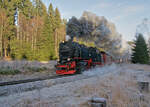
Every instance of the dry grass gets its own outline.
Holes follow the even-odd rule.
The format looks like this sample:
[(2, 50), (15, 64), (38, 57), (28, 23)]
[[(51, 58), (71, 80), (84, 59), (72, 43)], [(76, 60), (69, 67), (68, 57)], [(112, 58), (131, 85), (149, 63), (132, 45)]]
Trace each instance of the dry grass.
[[(6, 70), (11, 71), (12, 69), (12, 71), (16, 70), (21, 72), (19, 73), (29, 72), (27, 71), (32, 72), (37, 72), (46, 70), (51, 69), (53, 68), (54, 64), (53, 65), (49, 62), (45, 63), (43, 63), (36, 61), (30, 62), (32, 61), (0, 61), (0, 71), (8, 71)], [(4, 72), (3, 74), (5, 74)]]
[[(100, 80), (94, 83), (96, 84), (87, 84), (80, 88), (75, 90), (74, 93), (76, 95), (80, 95), (75, 97), (81, 98), (88, 97), (90, 98), (94, 96), (106, 98), (107, 100), (107, 106), (110, 107), (149, 107), (150, 104), (149, 99), (148, 101), (150, 95), (147, 93), (140, 93), (138, 89), (137, 83), (131, 75), (124, 73), (124, 75), (116, 75), (110, 76), (112, 75), (106, 76), (103, 78), (97, 80)], [(23, 107), (26, 107), (28, 104), (28, 107), (58, 107), (58, 105), (57, 104), (44, 101), (37, 101), (37, 103), (34, 103), (30, 104), (30, 102), (25, 102)], [(63, 106), (62, 104), (62, 107), (90, 107), (88, 99), (87, 101), (80, 102), (80, 104), (75, 105)]]
[[(119, 70), (115, 73), (111, 73), (103, 76), (98, 76), (81, 81), (82, 83), (81, 84), (76, 82), (66, 84), (66, 87), (70, 89), (66, 93), (66, 97), (64, 93), (58, 97), (51, 98), (53, 97), (53, 96), (49, 98), (45, 97), (47, 98), (43, 100), (42, 97), (44, 98), (46, 98), (42, 96), (42, 91), (38, 93), (39, 97), (40, 98), (28, 100), (30, 99), (25, 99), (21, 101), (17, 104), (15, 104), (15, 107), (62, 107), (90, 107), (89, 100), (89, 99), (93, 97), (93, 96), (98, 97), (106, 98), (107, 100), (107, 107), (150, 107), (150, 100), (149, 102), (150, 97), (150, 93), (144, 92), (140, 92), (138, 86), (137, 81), (135, 77), (140, 75), (142, 74), (138, 74), (131, 72), (130, 71), (136, 69), (135, 72), (139, 69), (143, 69), (143, 67), (140, 68), (140, 67), (129, 66), (130, 69), (126, 69), (129, 67), (123, 66), (120, 70), (116, 69), (117, 70)], [(59, 89), (64, 87), (57, 87), (56, 88), (56, 89), (59, 88)], [(53, 90), (55, 91), (59, 93), (59, 90)], [(70, 86), (75, 86), (72, 88), (70, 88)], [(69, 104), (65, 102), (69, 101)], [(126, 72), (126, 71), (128, 71), (130, 72)]]
[[(34, 103), (29, 100), (29, 99), (25, 99), (20, 102), (21, 103), (16, 104), (14, 104), (16, 105), (12, 107), (50, 107), (50, 105), (53, 105), (51, 103), (44, 101), (46, 102), (42, 101), (37, 101), (37, 102), (33, 104)], [(55, 107), (56, 106), (51, 106), (51, 107)]]
[(26, 60), (19, 61), (15, 60), (17, 61), (10, 61), (0, 60), (0, 82), (5, 81), (10, 81), (24, 79), (33, 78), (37, 78), (42, 76), (53, 75), (55, 74), (55, 70), (54, 66), (56, 62), (56, 61), (43, 62), (33, 61), (24, 61)]
[(122, 66), (123, 68), (127, 68), (128, 66), (128, 69), (132, 69), (140, 71), (149, 71), (150, 73), (150, 65), (148, 65), (144, 64), (146, 65), (142, 64), (144, 65), (138, 64), (125, 64), (127, 65), (123, 64)]
[(76, 91), (74, 92), (77, 93), (81, 93), (85, 96), (96, 96), (106, 98), (107, 100), (108, 107), (149, 107), (150, 103), (148, 99), (149, 99), (150, 94), (146, 93), (140, 93), (138, 89), (137, 83), (131, 75), (124, 73), (124, 75), (118, 75), (108, 76), (103, 79), (102, 79), (94, 84), (89, 85), (89, 84), (82, 87)]

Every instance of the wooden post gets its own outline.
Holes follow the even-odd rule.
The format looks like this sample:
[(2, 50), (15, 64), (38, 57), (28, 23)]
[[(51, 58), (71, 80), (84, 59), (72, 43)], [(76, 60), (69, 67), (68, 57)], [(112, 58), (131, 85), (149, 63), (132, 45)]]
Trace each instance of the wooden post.
[(106, 99), (105, 98), (93, 97), (91, 100), (91, 107), (106, 107)]
[(143, 82), (139, 81), (141, 82), (138, 82), (138, 86), (140, 91), (143, 92), (141, 91), (149, 92), (149, 82), (141, 81)]

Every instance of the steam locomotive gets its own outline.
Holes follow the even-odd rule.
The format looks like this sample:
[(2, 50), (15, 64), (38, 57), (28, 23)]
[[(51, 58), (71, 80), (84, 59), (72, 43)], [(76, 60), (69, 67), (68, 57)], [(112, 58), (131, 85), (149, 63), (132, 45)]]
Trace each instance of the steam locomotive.
[(99, 49), (92, 47), (88, 47), (82, 44), (80, 44), (76, 42), (68, 41), (66, 41), (59, 44), (59, 61), (57, 62), (56, 69), (56, 74), (62, 75), (69, 74), (73, 74), (80, 73), (90, 68), (99, 65), (97, 66), (102, 66), (106, 64), (107, 63), (111, 63), (113, 59), (112, 60), (112, 56), (108, 54), (104, 51), (100, 51)]

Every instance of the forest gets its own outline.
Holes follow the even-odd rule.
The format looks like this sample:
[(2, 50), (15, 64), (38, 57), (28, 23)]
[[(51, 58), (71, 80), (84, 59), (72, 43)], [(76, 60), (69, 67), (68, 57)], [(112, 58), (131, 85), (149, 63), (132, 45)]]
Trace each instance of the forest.
[(3, 59), (12, 59), (19, 60), (23, 59), (30, 60), (36, 60), (43, 61), (56, 59), (58, 56), (58, 51), (59, 43), (65, 39), (66, 33), (66, 20), (62, 19), (61, 16), (60, 12), (58, 8), (53, 8), (52, 4), (49, 5), (48, 10), (42, 1), (40, 0), (32, 0), (32, 2), (29, 0), (0, 0), (0, 58)]
[(117, 55), (118, 58), (123, 57), (129, 57), (129, 51), (128, 46), (122, 38), (122, 36), (117, 30), (114, 23), (113, 23), (108, 20), (103, 16), (98, 16), (92, 12), (84, 11), (81, 17), (77, 18), (74, 16), (68, 20), (61, 18), (61, 14), (58, 8), (54, 8), (52, 2), (47, 8), (41, 0), (0, 0), (0, 58), (3, 59), (20, 60), (24, 59), (29, 60), (48, 61), (57, 59), (59, 55), (58, 56), (59, 43), (65, 40), (67, 34), (73, 39), (73, 40), (86, 45), (95, 47), (103, 49), (109, 53), (115, 56)]

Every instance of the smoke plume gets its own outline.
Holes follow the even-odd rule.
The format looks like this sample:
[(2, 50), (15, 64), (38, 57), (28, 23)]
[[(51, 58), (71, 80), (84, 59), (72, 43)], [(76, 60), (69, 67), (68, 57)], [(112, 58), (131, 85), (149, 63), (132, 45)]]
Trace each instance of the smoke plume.
[(67, 26), (67, 34), (71, 36), (72, 38), (74, 37), (78, 38), (82, 38), (84, 41), (89, 42), (87, 41), (93, 42), (96, 46), (104, 49), (108, 52), (114, 55), (119, 54), (117, 55), (121, 55), (123, 46), (122, 45), (122, 35), (117, 32), (116, 29), (115, 25), (107, 20), (104, 16), (97, 16), (96, 14), (89, 12), (85, 11), (82, 16), (78, 19), (75, 17), (73, 17), (68, 21)]

